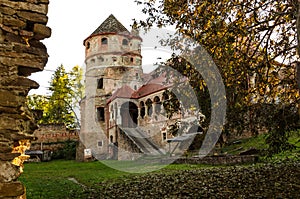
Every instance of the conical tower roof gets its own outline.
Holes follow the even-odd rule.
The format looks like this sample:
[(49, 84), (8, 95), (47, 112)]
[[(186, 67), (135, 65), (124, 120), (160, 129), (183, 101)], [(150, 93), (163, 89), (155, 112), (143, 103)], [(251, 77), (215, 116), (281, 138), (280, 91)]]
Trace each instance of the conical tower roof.
[(96, 29), (90, 36), (102, 33), (112, 32), (117, 33), (129, 33), (129, 31), (115, 18), (112, 14)]

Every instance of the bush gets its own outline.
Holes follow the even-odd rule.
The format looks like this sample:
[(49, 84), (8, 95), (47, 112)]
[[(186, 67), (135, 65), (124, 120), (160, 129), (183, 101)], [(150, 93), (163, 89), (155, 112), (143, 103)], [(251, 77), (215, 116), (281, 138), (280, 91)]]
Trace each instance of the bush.
[(70, 140), (65, 142), (63, 148), (61, 148), (53, 152), (52, 159), (57, 159), (74, 160), (76, 157), (76, 149), (77, 141), (72, 141)]

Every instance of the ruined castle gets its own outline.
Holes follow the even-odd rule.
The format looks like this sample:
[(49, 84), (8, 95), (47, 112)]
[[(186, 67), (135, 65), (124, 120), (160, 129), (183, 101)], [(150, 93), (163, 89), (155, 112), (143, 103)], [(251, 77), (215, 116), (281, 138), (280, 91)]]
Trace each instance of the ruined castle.
[[(85, 149), (89, 149), (94, 157), (98, 159), (109, 159), (130, 160), (135, 159), (144, 155), (165, 155), (175, 143), (169, 141), (175, 138), (167, 131), (169, 125), (184, 117), (181, 113), (175, 114), (171, 119), (166, 117), (163, 102), (169, 99), (170, 91), (172, 85), (165, 83), (166, 76), (162, 75), (154, 77), (149, 74), (144, 74), (142, 67), (142, 57), (141, 53), (142, 39), (136, 29), (129, 31), (111, 14), (93, 33), (84, 40), (86, 72), (85, 73), (85, 97), (81, 103), (81, 122), (80, 139)], [(194, 117), (193, 113), (184, 116), (190, 118)]]

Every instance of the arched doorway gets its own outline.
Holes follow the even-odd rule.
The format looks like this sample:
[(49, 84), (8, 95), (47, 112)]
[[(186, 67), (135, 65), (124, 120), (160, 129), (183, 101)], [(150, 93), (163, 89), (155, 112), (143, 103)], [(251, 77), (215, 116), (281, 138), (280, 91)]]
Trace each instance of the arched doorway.
[(138, 107), (132, 102), (124, 102), (126, 103), (122, 104), (120, 112), (121, 112), (122, 121), (121, 126), (124, 127), (131, 128), (135, 128), (137, 125), (138, 111)]

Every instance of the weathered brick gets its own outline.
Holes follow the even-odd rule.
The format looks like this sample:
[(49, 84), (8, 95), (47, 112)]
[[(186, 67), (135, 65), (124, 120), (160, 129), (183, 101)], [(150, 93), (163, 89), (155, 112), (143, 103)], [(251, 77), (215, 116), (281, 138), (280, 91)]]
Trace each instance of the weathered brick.
[(20, 153), (0, 153), (0, 161), (12, 161), (12, 160), (20, 155)]
[(19, 196), (24, 194), (25, 192), (24, 186), (19, 182), (13, 182), (9, 183), (0, 183), (0, 195), (4, 197), (14, 197)]
[(26, 11), (21, 11), (17, 12), (17, 15), (22, 18), (32, 22), (37, 22), (42, 24), (46, 24), (48, 20), (48, 17), (45, 15), (39, 13), (35, 13)]
[(34, 24), (34, 28), (33, 30), (35, 34), (34, 38), (38, 40), (40, 40), (50, 37), (51, 33), (51, 29), (48, 27), (42, 24)]
[[(1, 182), (3, 183), (10, 182), (16, 180), (20, 174), (19, 169), (18, 167), (14, 165), (9, 161), (10, 162), (4, 161), (0, 161), (0, 171), (6, 171), (4, 172), (0, 172), (0, 184)], [(0, 195), (2, 196), (4, 195), (1, 195), (1, 191), (0, 191)], [(4, 192), (3, 190), (2, 194), (3, 192)], [(0, 189), (1, 190), (1, 187)]]
[(14, 94), (13, 92), (4, 90), (0, 90), (0, 106), (9, 107), (16, 107), (20, 105), (19, 101), (19, 97)]
[(18, 53), (25, 53), (32, 54), (36, 55), (43, 56), (46, 58), (48, 57), (47, 52), (46, 46), (42, 45), (38, 47), (34, 47), (31, 45), (29, 49), (28, 46), (23, 44), (15, 44), (13, 48), (14, 51)]
[(3, 24), (10, 27), (16, 27), (21, 28), (21, 29), (26, 27), (26, 22), (25, 22), (22, 20), (18, 19), (18, 18), (7, 15), (4, 15), (3, 18)]
[(7, 1), (2, 1), (0, 2), (0, 6), (6, 6), (12, 8), (16, 10), (20, 10), (36, 12), (39, 13), (44, 14), (46, 15), (48, 11), (48, 5), (46, 4), (35, 4), (28, 2), (16, 2), (5, 0)]
[(11, 16), (16, 13), (16, 12), (17, 11), (12, 8), (4, 6), (1, 6), (0, 8), (0, 12), (4, 14), (11, 15)]

